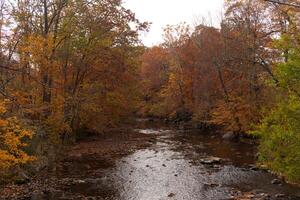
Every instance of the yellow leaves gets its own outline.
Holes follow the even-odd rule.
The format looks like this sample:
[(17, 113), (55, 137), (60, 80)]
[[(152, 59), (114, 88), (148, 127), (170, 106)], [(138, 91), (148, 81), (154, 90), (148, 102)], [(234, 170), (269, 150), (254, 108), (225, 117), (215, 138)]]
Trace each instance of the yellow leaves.
[(11, 153), (7, 151), (1, 150), (0, 151), (0, 169), (2, 170), (9, 169), (10, 167), (22, 164), (26, 164), (28, 162), (34, 161), (35, 159), (34, 157), (30, 156), (27, 154), (23, 152), (19, 152), (18, 157), (17, 157)]
[(14, 165), (16, 163), (15, 161), (15, 157), (7, 151), (1, 150), (0, 151), (0, 169), (3, 169), (1, 170), (5, 169), (9, 168), (9, 167)]
[(57, 47), (55, 46), (57, 45), (54, 38), (53, 34), (48, 34), (46, 37), (42, 35), (36, 34), (32, 34), (25, 38), (24, 37), (23, 43), (19, 48), (22, 53), (29, 54), (30, 56), (26, 62), (30, 61), (38, 71), (47, 70), (51, 70), (56, 69), (59, 65), (58, 61), (52, 58), (54, 51)]
[(18, 91), (13, 91), (12, 94), (18, 103), (23, 105), (26, 104), (30, 103), (30, 101), (28, 97), (28, 94), (24, 93), (26, 92)]
[(176, 74), (172, 73), (169, 75), (169, 79), (167, 84), (164, 88), (161, 93), (163, 97), (164, 96), (172, 95), (174, 96), (180, 93), (179, 82), (178, 78), (177, 78)]
[(46, 37), (45, 37), (41, 35), (34, 34), (27, 37), (27, 46), (25, 47), (23, 47), (24, 52), (31, 52), (31, 53), (35, 52), (35, 55), (41, 54), (44, 55), (50, 55), (52, 50), (53, 49), (55, 44), (54, 43), (53, 37), (50, 35)]
[(72, 131), (70, 125), (65, 121), (64, 120), (63, 113), (57, 111), (53, 113), (52, 114), (45, 122), (44, 122), (47, 127), (46, 131), (49, 132), (50, 136), (51, 136), (52, 142), (59, 142), (59, 138), (60, 134), (65, 133), (69, 133)]
[(35, 158), (33, 156), (29, 156), (23, 149), (29, 144), (25, 141), (32, 138), (32, 132), (23, 128), (21, 124), (16, 117), (7, 117), (4, 115), (5, 111), (4, 103), (0, 103), (0, 110), (2, 111), (2, 115), (0, 121), (0, 169), (7, 169), (14, 166), (27, 163)]
[(6, 112), (6, 109), (4, 103), (0, 103), (0, 114), (2, 114)]
[(254, 103), (250, 102), (248, 99), (240, 97), (231, 97), (230, 101), (228, 102), (222, 101), (218, 101), (215, 108), (212, 111), (212, 115), (213, 119), (209, 122), (216, 124), (224, 126), (224, 130), (225, 129), (229, 131), (238, 131), (245, 132), (249, 130), (251, 125), (252, 124), (248, 122), (257, 122), (259, 117), (258, 110)]

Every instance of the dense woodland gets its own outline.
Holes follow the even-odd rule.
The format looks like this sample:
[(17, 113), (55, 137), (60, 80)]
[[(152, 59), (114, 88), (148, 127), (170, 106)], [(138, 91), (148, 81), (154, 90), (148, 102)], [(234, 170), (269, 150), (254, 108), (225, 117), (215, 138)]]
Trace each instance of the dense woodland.
[(104, 127), (111, 127), (127, 119), (132, 112), (136, 101), (138, 75), (137, 70), (142, 49), (138, 36), (139, 32), (147, 29), (148, 24), (139, 22), (132, 12), (122, 7), (120, 0), (91, 1), (83, 0), (77, 1), (55, 0), (51, 1), (45, 0), (41, 1), (31, 0), (11, 1), (2, 0), (1, 5), (1, 45), (1, 103), (2, 107), (1, 136), (1, 168), (7, 168), (24, 163), (32, 159), (24, 151), (24, 140), (33, 134), (42, 134), (53, 141), (53, 146), (74, 141), (77, 132), (82, 129), (101, 132)]
[(121, 123), (128, 122), (137, 115), (156, 117), (178, 122), (185, 121), (216, 125), (226, 132), (251, 135), (260, 140), (259, 163), (294, 182), (300, 182), (300, 51), (299, 16), (300, 4), (297, 0), (281, 1), (247, 0), (226, 0), (225, 11), (221, 24), (218, 28), (212, 26), (208, 20), (199, 21), (197, 26), (192, 27), (184, 23), (166, 27), (163, 34), (164, 42), (160, 45), (152, 47), (144, 47), (139, 38), (140, 33), (148, 30), (150, 23), (140, 22), (131, 11), (123, 7), (121, 0), (20, 0), (14, 1), (0, 0), (0, 92), (1, 96), (0, 116), (0, 167), (2, 176), (13, 168), (20, 166), (39, 158), (28, 147), (32, 138), (42, 134), (55, 145), (71, 144), (75, 141), (76, 135), (82, 131), (102, 132), (110, 128), (118, 127)]

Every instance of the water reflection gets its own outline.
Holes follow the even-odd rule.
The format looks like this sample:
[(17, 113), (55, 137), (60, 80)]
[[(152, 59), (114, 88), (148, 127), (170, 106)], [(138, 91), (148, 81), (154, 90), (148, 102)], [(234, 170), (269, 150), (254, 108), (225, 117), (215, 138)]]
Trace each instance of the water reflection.
[[(254, 157), (256, 150), (253, 145), (236, 143), (227, 143), (223, 141), (215, 135), (202, 134), (197, 131), (185, 133), (165, 128), (153, 128), (137, 129), (135, 130), (145, 134), (155, 134), (157, 138), (151, 147), (136, 152), (116, 162), (116, 167), (112, 173), (115, 186), (119, 191), (118, 199), (123, 200), (163, 200), (167, 199), (188, 200), (208, 200), (229, 199), (235, 195), (238, 191), (249, 191), (259, 189), (269, 194), (274, 195), (278, 193), (283, 193), (289, 195), (299, 195), (300, 191), (296, 188), (289, 185), (281, 185), (283, 186), (272, 185), (271, 182), (274, 177), (268, 173), (261, 171), (253, 171), (244, 167), (254, 163)], [(200, 160), (209, 156), (216, 156), (222, 158), (222, 164), (205, 165), (201, 164)]]

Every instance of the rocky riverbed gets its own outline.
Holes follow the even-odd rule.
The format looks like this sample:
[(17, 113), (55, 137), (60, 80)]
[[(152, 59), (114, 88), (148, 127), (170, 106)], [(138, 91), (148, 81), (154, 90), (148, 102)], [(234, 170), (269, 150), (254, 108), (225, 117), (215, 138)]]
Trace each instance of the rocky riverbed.
[(239, 142), (231, 142), (223, 139), (220, 135), (210, 132), (195, 130), (178, 130), (159, 122), (150, 122), (146, 120), (137, 120), (136, 125), (126, 129), (112, 131), (106, 134), (91, 136), (81, 141), (67, 152), (65, 158), (59, 163), (55, 173), (44, 172), (36, 177), (32, 177), (30, 182), (20, 185), (9, 185), (1, 189), (0, 195), (1, 199), (30, 199), (34, 200), (53, 199), (96, 199), (119, 200), (163, 200), (167, 199), (182, 200), (201, 200), (250, 199), (300, 199), (300, 188), (286, 183), (267, 171), (258, 169), (254, 165), (255, 161), (256, 149), (255, 145)]

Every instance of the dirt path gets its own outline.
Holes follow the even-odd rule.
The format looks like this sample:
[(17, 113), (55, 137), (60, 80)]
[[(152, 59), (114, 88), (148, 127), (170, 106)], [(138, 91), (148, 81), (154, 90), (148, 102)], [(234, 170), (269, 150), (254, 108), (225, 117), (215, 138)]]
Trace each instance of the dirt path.
[(20, 186), (11, 186), (4, 189), (0, 192), (1, 199), (31, 199), (35, 200), (52, 199), (91, 199), (124, 200), (164, 200), (168, 199), (181, 200), (262, 199), (300, 199), (300, 189), (281, 182), (277, 184), (271, 184), (276, 177), (267, 172), (258, 170), (252, 166), (254, 162), (255, 148), (251, 145), (243, 143), (230, 143), (222, 141), (216, 134), (201, 133), (197, 130), (184, 132), (177, 130), (160, 123), (138, 121), (135, 127), (120, 131), (113, 131), (106, 135), (93, 136), (80, 142), (68, 151), (65, 159), (61, 161), (55, 175), (46, 173), (38, 178), (34, 178), (30, 183)]

